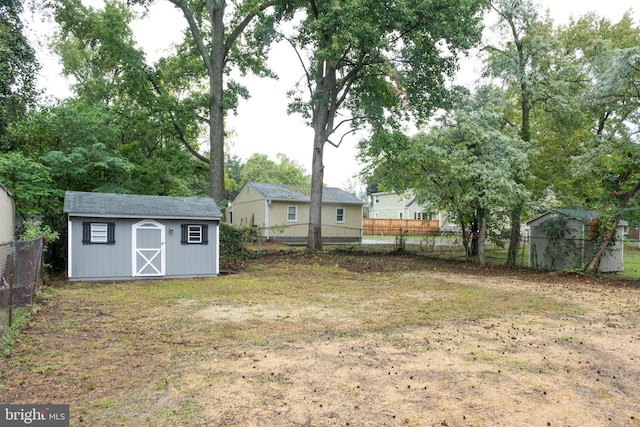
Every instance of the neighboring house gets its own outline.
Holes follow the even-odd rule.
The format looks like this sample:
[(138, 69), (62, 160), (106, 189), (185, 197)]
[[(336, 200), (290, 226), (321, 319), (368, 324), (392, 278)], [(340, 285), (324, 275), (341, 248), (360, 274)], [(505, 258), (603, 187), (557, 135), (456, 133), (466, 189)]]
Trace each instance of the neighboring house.
[[(554, 209), (527, 222), (530, 232), (529, 267), (557, 270), (566, 270), (576, 268), (581, 268), (590, 261), (593, 250), (593, 241), (589, 239), (590, 229), (590, 221), (598, 217), (598, 211), (563, 209)], [(620, 221), (615, 236), (615, 242), (605, 253), (600, 262), (599, 271), (604, 272), (622, 271), (624, 267), (623, 259), (624, 247), (623, 243), (626, 221)]]
[(15, 240), (15, 204), (13, 196), (9, 190), (7, 189), (0, 183), (0, 243), (9, 242)]
[(219, 225), (222, 215), (215, 201), (210, 198), (177, 197), (113, 194), (82, 192), (65, 192), (64, 211), (68, 216), (68, 276), (70, 280), (116, 280), (161, 277), (170, 278), (216, 276), (219, 272)]
[[(246, 184), (227, 210), (227, 221), (238, 226), (252, 226), (258, 228), (262, 239), (293, 243), (301, 243), (307, 240), (308, 230), (310, 195), (310, 186), (284, 185), (252, 182)], [(360, 242), (363, 224), (363, 201), (339, 188), (324, 187), (322, 205), (322, 239), (324, 243), (353, 242)]]
[(409, 219), (438, 221), (438, 228), (443, 229), (451, 228), (453, 231), (457, 226), (449, 221), (446, 212), (436, 212), (418, 203), (414, 195), (410, 192), (399, 194), (391, 192), (378, 192), (371, 194), (371, 205), (369, 211), (369, 218), (378, 218)]

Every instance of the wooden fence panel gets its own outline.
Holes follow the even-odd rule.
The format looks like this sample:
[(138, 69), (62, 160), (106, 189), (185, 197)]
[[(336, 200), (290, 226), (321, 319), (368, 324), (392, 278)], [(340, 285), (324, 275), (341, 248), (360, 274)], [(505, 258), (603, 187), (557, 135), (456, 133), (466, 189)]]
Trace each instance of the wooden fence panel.
[(389, 235), (394, 236), (403, 233), (410, 235), (422, 235), (428, 232), (438, 230), (439, 228), (439, 220), (425, 220), (403, 219), (379, 218), (364, 218), (363, 228), (364, 226), (363, 235)]

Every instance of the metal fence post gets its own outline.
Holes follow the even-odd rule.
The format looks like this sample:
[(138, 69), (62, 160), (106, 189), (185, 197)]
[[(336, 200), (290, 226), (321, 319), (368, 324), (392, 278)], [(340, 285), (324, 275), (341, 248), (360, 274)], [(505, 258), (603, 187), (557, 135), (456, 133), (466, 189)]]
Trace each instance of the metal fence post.
[(10, 261), (9, 288), (8, 314), (8, 324), (10, 329), (12, 325), (13, 296), (13, 292), (15, 279), (14, 278), (15, 266), (14, 262), (15, 258), (15, 253), (12, 245), (12, 251), (10, 255), (11, 258)]

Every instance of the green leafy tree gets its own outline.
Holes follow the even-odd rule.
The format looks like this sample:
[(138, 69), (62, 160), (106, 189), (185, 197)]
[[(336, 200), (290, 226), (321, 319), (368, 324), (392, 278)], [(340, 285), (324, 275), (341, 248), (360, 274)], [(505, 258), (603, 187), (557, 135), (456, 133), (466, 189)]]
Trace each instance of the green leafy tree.
[(0, 152), (16, 148), (6, 141), (5, 136), (8, 126), (24, 116), (29, 108), (34, 103), (36, 96), (35, 81), (39, 68), (34, 49), (30, 46), (24, 33), (24, 29), (20, 18), (23, 8), (22, 0), (3, 0), (0, 4), (0, 55), (1, 59), (0, 64)]
[[(514, 119), (519, 125), (520, 138), (528, 145), (532, 144), (531, 120), (534, 107), (554, 94), (554, 76), (548, 72), (552, 54), (556, 50), (552, 21), (547, 17), (542, 17), (532, 0), (493, 0), (490, 5), (499, 18), (496, 28), (501, 44), (487, 46), (486, 50), (489, 54), (487, 59), (486, 68), (487, 75), (497, 78), (505, 85), (518, 108)], [(515, 267), (520, 240), (521, 220), (527, 204), (527, 199), (514, 199), (511, 208), (511, 230), (507, 261), (508, 265)]]
[(237, 155), (232, 155), (227, 151), (225, 155), (225, 162), (226, 176), (225, 180), (226, 190), (226, 200), (231, 201), (235, 199), (241, 189), (240, 184), (242, 177), (242, 172), (243, 166), (242, 159)]
[[(532, 171), (535, 178), (532, 183), (532, 191), (539, 196), (547, 191), (560, 206), (579, 207), (590, 209), (599, 209), (598, 204), (606, 197), (605, 181), (592, 171), (583, 174), (585, 154), (593, 149), (593, 145), (585, 142), (592, 140), (603, 119), (611, 114), (603, 109), (603, 97), (597, 94), (595, 89), (601, 79), (593, 70), (593, 62), (598, 56), (604, 65), (602, 76), (608, 75), (609, 59), (600, 56), (614, 48), (631, 48), (637, 41), (634, 37), (633, 21), (628, 13), (616, 24), (590, 13), (556, 29), (553, 33), (555, 50), (549, 54), (550, 62), (549, 69), (553, 70), (554, 80), (547, 79), (545, 86), (548, 94), (533, 112), (532, 126), (535, 130), (536, 155), (532, 163)], [(610, 106), (615, 107), (615, 100)]]
[(595, 97), (597, 108), (591, 111), (597, 112), (593, 137), (585, 142), (588, 149), (581, 160), (582, 166), (579, 170), (579, 174), (596, 174), (604, 184), (602, 187), (606, 192), (601, 202), (601, 218), (603, 233), (599, 236), (600, 244), (587, 267), (588, 272), (596, 270), (602, 257), (613, 239), (619, 222), (631, 206), (633, 200), (640, 190), (640, 140), (638, 132), (640, 125), (640, 29), (635, 28), (635, 46), (631, 47), (614, 48), (599, 55), (592, 63), (591, 69), (595, 76), (595, 83), (590, 95)]
[[(133, 97), (139, 101), (145, 99), (154, 102), (165, 114), (165, 122), (174, 128), (175, 135), (190, 153), (209, 164), (210, 195), (220, 202), (225, 197), (224, 144), (224, 114), (235, 107), (239, 98), (248, 96), (246, 89), (232, 79), (225, 79), (233, 65), (243, 73), (250, 71), (263, 76), (272, 74), (263, 66), (267, 50), (274, 34), (272, 27), (277, 14), (266, 14), (265, 11), (287, 2), (274, 0), (236, 2), (228, 11), (226, 0), (212, 0), (205, 3), (187, 0), (167, 0), (181, 11), (187, 25), (183, 42), (177, 46), (176, 55), (161, 59), (155, 68), (148, 67), (141, 52), (132, 48), (131, 38), (127, 17), (131, 10), (119, 3), (106, 2), (104, 12), (99, 14), (83, 6), (79, 0), (61, 0), (55, 4), (56, 18), (62, 25), (64, 41), (73, 35), (75, 45), (82, 48), (69, 51), (81, 53), (77, 58), (74, 53), (67, 55), (65, 65), (73, 65), (87, 58), (106, 65), (102, 68), (95, 68), (96, 72), (111, 79), (114, 85), (124, 84), (135, 93)], [(209, 157), (201, 155), (196, 142), (203, 126), (207, 128), (209, 145)], [(108, 99), (109, 86), (101, 85), (94, 89), (107, 92), (97, 93), (103, 98)], [(152, 2), (143, 0), (131, 2), (146, 7)], [(89, 84), (83, 89), (94, 90)]]
[(484, 247), (489, 226), (499, 227), (514, 198), (527, 198), (527, 191), (523, 183), (528, 167), (527, 147), (507, 120), (508, 103), (504, 99), (502, 92), (490, 87), (481, 87), (475, 96), (461, 96), (452, 111), (440, 120), (439, 124), (427, 133), (422, 133), (410, 138), (398, 133), (385, 135), (378, 134), (371, 143), (365, 145), (361, 155), (370, 165), (372, 171), (385, 187), (400, 192), (412, 189), (421, 202), (455, 213), (463, 232), (463, 242), (468, 256), (484, 265)]
[(50, 215), (57, 211), (62, 212), (61, 192), (53, 186), (52, 172), (49, 167), (18, 152), (9, 152), (0, 155), (0, 180), (14, 195), (16, 203), (16, 213), (24, 220), (32, 216), (45, 216)]
[(296, 162), (288, 158), (285, 154), (279, 153), (277, 156), (278, 162), (269, 159), (267, 155), (256, 153), (251, 156), (246, 162), (243, 167), (241, 176), (240, 187), (243, 187), (248, 182), (262, 182), (280, 184), (289, 184), (310, 185), (310, 178), (303, 167)]
[(309, 226), (307, 245), (310, 250), (321, 249), (321, 217), (323, 174), (323, 155), (326, 143), (338, 147), (345, 136), (366, 123), (377, 129), (397, 126), (400, 119), (405, 119), (412, 113), (420, 119), (427, 117), (433, 110), (441, 105), (447, 94), (445, 79), (454, 73), (459, 53), (469, 48), (479, 39), (481, 32), (481, 10), (487, 4), (481, 1), (467, 2), (398, 1), (384, 2), (375, 0), (315, 1), (298, 0), (295, 7), (304, 15), (294, 34), (286, 38), (296, 50), (304, 68), (305, 78), (293, 96), (290, 111), (302, 114), (314, 131)]

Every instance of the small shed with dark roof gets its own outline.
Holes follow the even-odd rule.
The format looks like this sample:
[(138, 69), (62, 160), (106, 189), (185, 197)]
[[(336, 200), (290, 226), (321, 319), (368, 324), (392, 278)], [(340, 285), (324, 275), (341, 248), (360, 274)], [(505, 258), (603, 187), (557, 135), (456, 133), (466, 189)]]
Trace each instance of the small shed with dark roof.
[[(594, 242), (591, 237), (591, 228), (598, 219), (599, 213), (593, 210), (567, 209), (553, 209), (527, 222), (530, 232), (529, 267), (554, 270), (566, 270), (582, 268), (591, 260), (594, 250)], [(626, 221), (620, 221), (615, 235), (614, 242), (605, 253), (600, 262), (598, 270), (602, 272), (611, 272), (622, 271), (624, 267), (623, 257), (624, 253), (624, 232), (627, 225)]]
[(207, 198), (157, 196), (77, 192), (70, 191), (65, 193), (64, 210), (68, 217), (68, 276), (70, 280), (117, 280), (160, 277), (168, 278), (216, 276), (219, 272), (219, 224), (223, 216), (214, 199)]
[[(266, 240), (293, 243), (301, 243), (306, 241), (308, 233), (310, 194), (310, 186), (290, 185), (251, 182), (246, 184), (227, 210), (227, 221), (237, 226), (250, 226), (256, 228), (261, 238)], [(357, 243), (361, 241), (363, 224), (363, 201), (339, 188), (323, 187), (322, 205), (322, 239), (324, 243)]]

